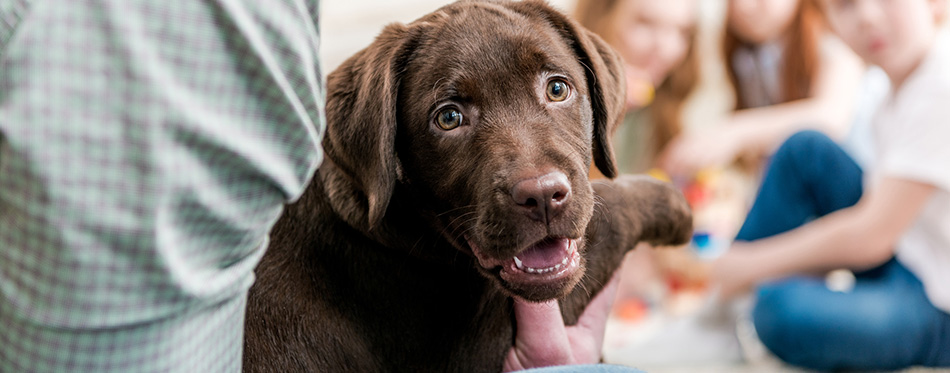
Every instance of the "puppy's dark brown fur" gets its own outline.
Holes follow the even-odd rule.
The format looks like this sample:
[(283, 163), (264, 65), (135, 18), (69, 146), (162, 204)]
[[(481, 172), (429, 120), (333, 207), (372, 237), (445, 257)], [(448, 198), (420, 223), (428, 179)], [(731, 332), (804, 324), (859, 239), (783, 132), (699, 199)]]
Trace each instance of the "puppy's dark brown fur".
[[(246, 324), (245, 371), (316, 371), (499, 371), (513, 339), (512, 295), (536, 301), (559, 297), (566, 322), (570, 325), (618, 266), (624, 253), (641, 240), (661, 245), (685, 242), (691, 227), (690, 211), (679, 194), (665, 184), (634, 177), (591, 183), (586, 179), (592, 160), (607, 177), (616, 173), (608, 137), (623, 113), (623, 81), (620, 60), (602, 41), (541, 2), (462, 1), (443, 8), (408, 25), (390, 25), (373, 44), (348, 60), (328, 77), (326, 158), (302, 198), (288, 207), (272, 232), (272, 244), (256, 272), (258, 280), (251, 290)], [(574, 242), (581, 258), (576, 270), (559, 277), (528, 274), (515, 268), (512, 257), (550, 242)], [(448, 107), (462, 114), (461, 126), (449, 130), (438, 126), (438, 115)], [(566, 83), (569, 92), (564, 100), (549, 95), (552, 80)]]

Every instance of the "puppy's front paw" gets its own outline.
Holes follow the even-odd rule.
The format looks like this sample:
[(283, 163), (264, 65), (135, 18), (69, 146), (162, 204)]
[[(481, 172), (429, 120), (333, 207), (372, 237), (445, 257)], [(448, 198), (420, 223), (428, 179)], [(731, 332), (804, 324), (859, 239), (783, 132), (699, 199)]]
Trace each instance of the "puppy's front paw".
[(683, 194), (671, 184), (645, 175), (622, 175), (612, 180), (599, 180), (592, 183), (593, 187), (611, 220), (614, 227), (621, 233), (637, 235), (632, 239), (633, 243), (643, 241), (655, 246), (681, 245), (688, 242), (692, 233), (692, 212)]

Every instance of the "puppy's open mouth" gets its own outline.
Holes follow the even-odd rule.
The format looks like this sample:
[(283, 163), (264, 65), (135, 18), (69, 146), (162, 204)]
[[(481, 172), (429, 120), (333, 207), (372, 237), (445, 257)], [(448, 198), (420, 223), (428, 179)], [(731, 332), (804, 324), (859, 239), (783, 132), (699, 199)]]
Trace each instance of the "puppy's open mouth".
[(484, 254), (479, 247), (470, 240), (468, 242), (481, 266), (493, 272), (497, 272), (500, 278), (514, 287), (522, 289), (526, 287), (538, 286), (549, 287), (560, 287), (567, 284), (579, 268), (580, 260), (577, 240), (560, 237), (548, 237), (530, 246), (511, 258), (501, 260), (488, 258)]
[(503, 278), (506, 273), (510, 276), (523, 274), (534, 275), (547, 278), (556, 278), (577, 267), (578, 263), (578, 257), (576, 240), (561, 238), (544, 240), (526, 249), (511, 259), (510, 263), (502, 269)]

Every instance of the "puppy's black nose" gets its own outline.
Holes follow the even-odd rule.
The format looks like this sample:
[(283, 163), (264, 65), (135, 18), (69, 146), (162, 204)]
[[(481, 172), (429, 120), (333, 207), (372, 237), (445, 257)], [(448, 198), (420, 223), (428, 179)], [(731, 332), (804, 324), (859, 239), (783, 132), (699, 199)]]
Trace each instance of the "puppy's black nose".
[(566, 175), (561, 172), (553, 172), (539, 177), (520, 181), (512, 188), (511, 193), (514, 202), (526, 215), (535, 220), (546, 223), (558, 215), (571, 196), (571, 187)]

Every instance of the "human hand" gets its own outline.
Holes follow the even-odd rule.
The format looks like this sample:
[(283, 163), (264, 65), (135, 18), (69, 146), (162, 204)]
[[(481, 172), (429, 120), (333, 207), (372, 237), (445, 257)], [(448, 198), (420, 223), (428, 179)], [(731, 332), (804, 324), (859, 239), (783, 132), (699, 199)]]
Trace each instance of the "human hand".
[(710, 279), (713, 286), (718, 289), (719, 298), (723, 300), (730, 299), (748, 292), (756, 285), (756, 277), (754, 272), (757, 267), (753, 260), (749, 256), (744, 244), (740, 242), (736, 242), (722, 255), (712, 262), (711, 275)]
[(738, 131), (726, 128), (718, 128), (713, 130), (706, 130), (696, 134), (681, 135), (671, 141), (660, 154), (658, 164), (662, 169), (671, 175), (682, 176), (691, 176), (704, 169), (713, 168), (722, 168), (727, 166), (737, 158), (742, 149), (744, 140), (742, 134)]
[(514, 301), (514, 309), (517, 327), (515, 343), (509, 351), (504, 364), (504, 372), (556, 365), (587, 364), (599, 363), (601, 357), (606, 321), (613, 304), (620, 278), (618, 271), (600, 292), (590, 302), (574, 326), (565, 326), (557, 300), (553, 300), (541, 303), (532, 303), (516, 297)]

